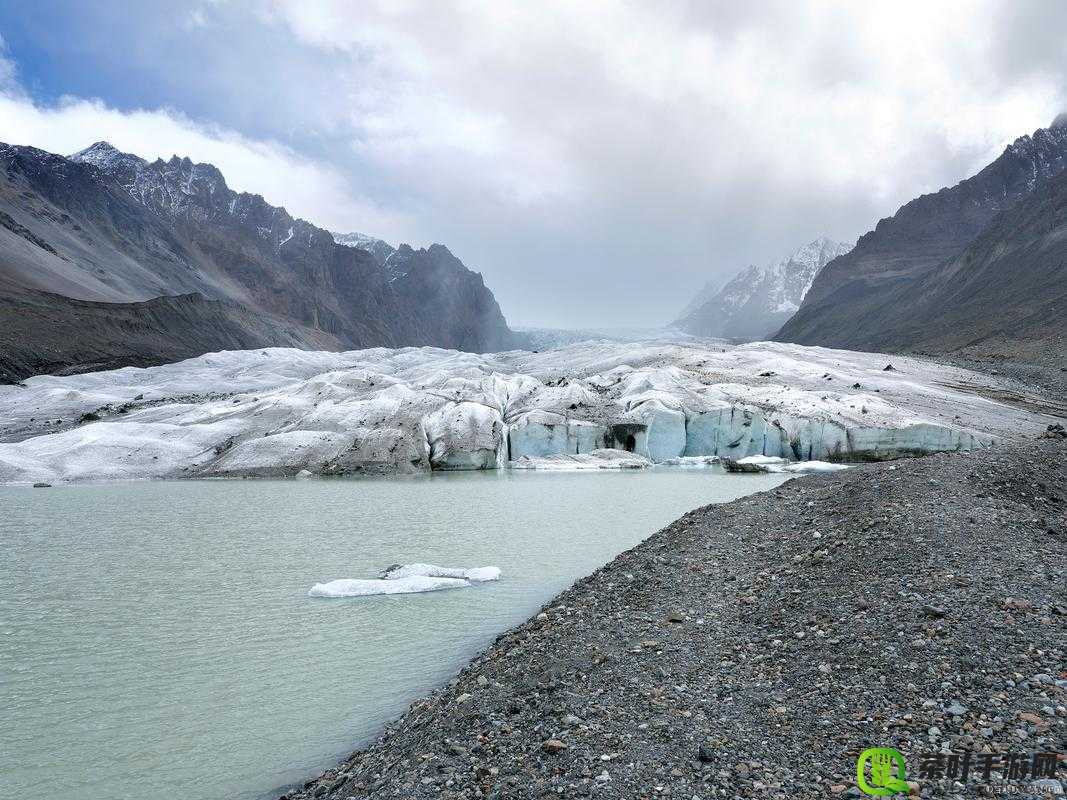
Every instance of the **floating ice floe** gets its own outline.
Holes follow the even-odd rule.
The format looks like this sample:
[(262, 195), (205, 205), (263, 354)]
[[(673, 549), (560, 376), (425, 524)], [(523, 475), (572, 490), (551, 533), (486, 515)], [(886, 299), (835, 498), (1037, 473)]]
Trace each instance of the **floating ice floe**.
[(729, 459), (723, 459), (724, 467), (730, 472), (771, 473), (793, 473), (832, 472), (847, 469), (847, 465), (815, 460), (792, 462), (780, 457), (756, 455), (735, 460)]
[(469, 587), (471, 583), (465, 579), (441, 577), (414, 576), (391, 580), (365, 579), (340, 579), (324, 583), (317, 583), (308, 592), (309, 597), (337, 598), (362, 596), (419, 593)]
[(453, 568), (424, 563), (415, 563), (402, 565), (392, 565), (378, 573), (381, 580), (393, 581), (415, 577), (448, 578), (463, 579), (474, 582), (497, 581), (501, 575), (501, 570), (495, 566), (489, 566), (477, 568)]
[(717, 465), (721, 463), (721, 458), (717, 456), (682, 456), (674, 458), (666, 459), (659, 463), (666, 466), (693, 468), (704, 468)]
[[(1024, 437), (1042, 431), (1054, 419), (992, 398), (1009, 396), (1000, 379), (913, 358), (893, 356), (894, 371), (883, 371), (888, 356), (768, 342), (734, 346), (715, 341), (630, 343), (589, 341), (547, 351), (476, 354), (430, 348), (372, 349), (342, 353), (319, 353), (283, 348), (215, 353), (173, 364), (64, 376), (36, 376), (17, 386), (0, 386), (0, 483), (190, 477), (327, 475), (516, 467), (567, 469), (631, 467), (694, 458), (739, 459), (758, 454), (797, 462), (845, 462), (987, 447), (999, 439)], [(604, 458), (601, 451), (625, 451), (625, 456)]]

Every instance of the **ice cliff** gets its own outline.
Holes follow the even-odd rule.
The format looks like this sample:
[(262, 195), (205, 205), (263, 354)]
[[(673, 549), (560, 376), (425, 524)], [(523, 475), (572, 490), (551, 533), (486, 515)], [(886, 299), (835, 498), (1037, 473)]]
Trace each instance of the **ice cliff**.
[(280, 348), (216, 353), (161, 367), (30, 378), (21, 385), (0, 387), (0, 483), (214, 476), (292, 476), (304, 470), (315, 474), (499, 468), (519, 460), (615, 449), (662, 464), (695, 457), (777, 456), (795, 460), (847, 461), (986, 447), (998, 439), (1041, 429), (1048, 419), (990, 399), (994, 378), (904, 357), (766, 343), (732, 347), (702, 343), (654, 342), (636, 343), (585, 342), (543, 352), (516, 351), (483, 355), (430, 348), (378, 349), (333, 353)]

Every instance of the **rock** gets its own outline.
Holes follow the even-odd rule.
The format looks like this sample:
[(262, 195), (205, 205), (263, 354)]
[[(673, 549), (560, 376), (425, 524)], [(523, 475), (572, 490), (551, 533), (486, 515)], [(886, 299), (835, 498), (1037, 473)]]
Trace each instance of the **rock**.
[(1041, 438), (1063, 439), (1067, 439), (1067, 429), (1061, 423), (1055, 423), (1047, 426), (1046, 430), (1041, 434)]
[(557, 754), (566, 749), (567, 749), (567, 745), (558, 739), (549, 739), (542, 742), (541, 747), (542, 751), (552, 755)]
[(766, 466), (756, 463), (742, 463), (737, 460), (731, 458), (723, 457), (721, 460), (721, 464), (727, 472), (738, 473), (765, 473), (769, 472)]
[(1004, 602), (1002, 607), (1006, 610), (1028, 611), (1032, 609), (1032, 604), (1026, 600), (1016, 598), (1008, 597)]
[(715, 754), (716, 752), (714, 744), (710, 740), (706, 740), (698, 746), (698, 760), (703, 763), (713, 763), (715, 760)]

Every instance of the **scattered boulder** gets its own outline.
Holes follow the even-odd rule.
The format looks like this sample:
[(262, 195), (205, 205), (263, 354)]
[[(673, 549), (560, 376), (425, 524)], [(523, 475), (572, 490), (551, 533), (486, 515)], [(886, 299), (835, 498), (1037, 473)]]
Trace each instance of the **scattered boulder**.
[(541, 745), (542, 751), (551, 755), (555, 755), (568, 748), (567, 745), (560, 740), (552, 738), (544, 741)]
[(1067, 439), (1067, 429), (1061, 423), (1055, 423), (1047, 426), (1047, 429), (1041, 434), (1039, 438), (1062, 439)]
[(705, 740), (699, 745), (698, 752), (698, 760), (703, 763), (712, 763), (715, 759), (715, 748), (713, 743), (709, 740)]

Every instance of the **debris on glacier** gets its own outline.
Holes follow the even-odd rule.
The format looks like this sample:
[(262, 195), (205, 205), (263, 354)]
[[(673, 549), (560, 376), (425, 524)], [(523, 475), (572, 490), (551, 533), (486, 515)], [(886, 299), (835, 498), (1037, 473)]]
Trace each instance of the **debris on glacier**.
[(432, 348), (379, 348), (341, 353), (311, 352), (282, 348), (214, 353), (168, 365), (65, 376), (36, 376), (17, 386), (0, 386), (0, 483), (193, 477), (288, 477), (513, 467), (570, 469), (699, 463), (687, 459), (740, 459), (757, 454), (795, 462), (880, 460), (939, 451), (969, 450), (1042, 431), (1054, 419), (996, 399), (1006, 395), (999, 378), (897, 355), (893, 372), (884, 371), (885, 355), (765, 342), (737, 346), (711, 341), (586, 342), (541, 352), (517, 351), (483, 355)]
[(693, 468), (703, 468), (720, 464), (722, 459), (718, 456), (680, 456), (675, 458), (666, 459), (659, 463), (665, 466)]
[(847, 469), (848, 465), (831, 463), (824, 461), (814, 460), (795, 462), (791, 462), (784, 458), (773, 456), (754, 455), (738, 459), (722, 459), (723, 466), (728, 472), (751, 473), (798, 473), (832, 472)]
[(483, 582), (500, 580), (501, 572), (500, 567), (490, 566), (475, 568), (453, 568), (424, 563), (413, 563), (411, 564), (394, 564), (382, 570), (379, 574), (379, 579), (391, 581), (413, 577), (451, 578), (457, 578), (475, 582)]
[(308, 597), (336, 598), (365, 596), (419, 593), (469, 587), (470, 581), (463, 579), (439, 577), (413, 576), (394, 580), (360, 579), (340, 579), (314, 585), (308, 592)]
[(651, 467), (654, 463), (651, 459), (622, 450), (614, 449), (596, 449), (587, 453), (558, 453), (541, 456), (524, 455), (509, 464), (515, 469), (547, 470), (556, 471), (641, 469)]

